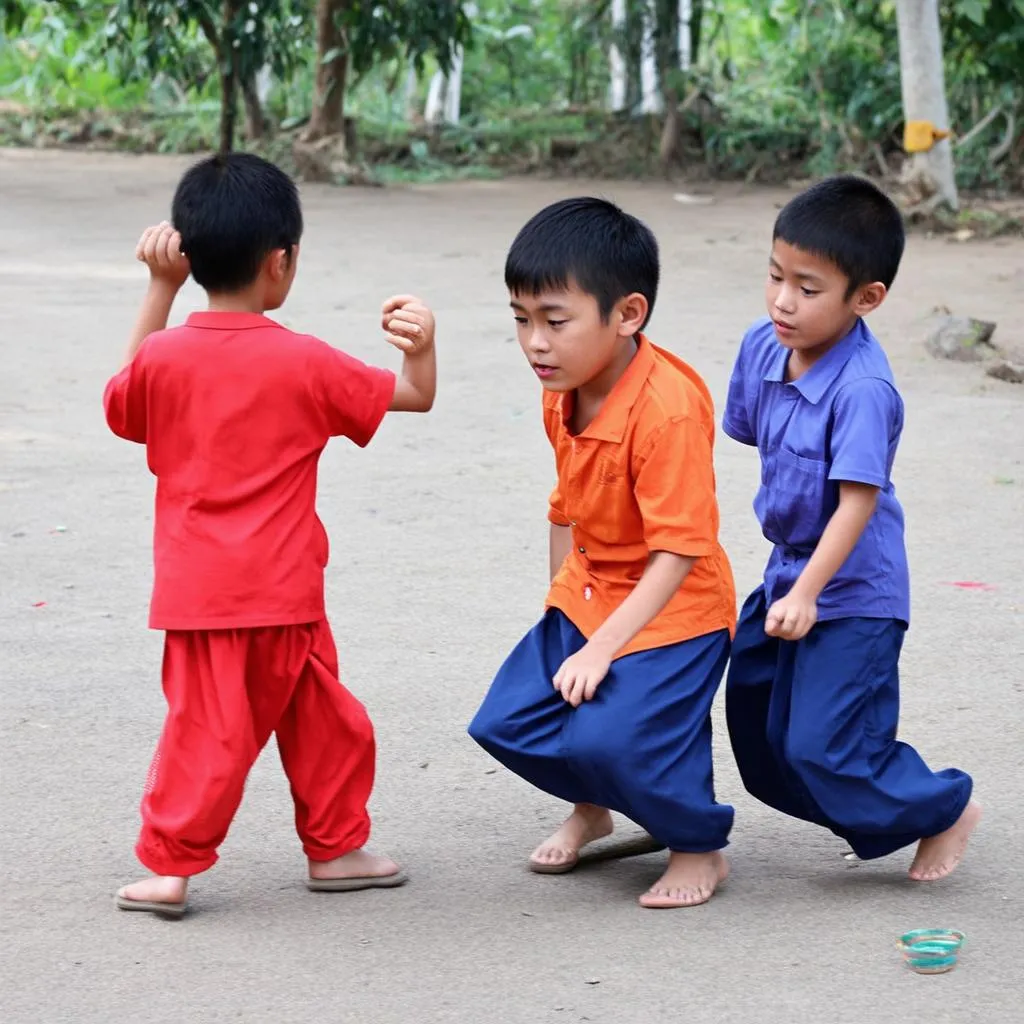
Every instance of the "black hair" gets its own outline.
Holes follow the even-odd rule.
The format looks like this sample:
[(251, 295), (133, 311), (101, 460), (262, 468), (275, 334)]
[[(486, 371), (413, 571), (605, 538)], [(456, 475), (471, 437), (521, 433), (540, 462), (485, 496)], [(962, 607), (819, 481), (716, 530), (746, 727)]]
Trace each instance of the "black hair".
[(579, 197), (559, 201), (540, 211), (519, 231), (508, 253), (505, 268), (505, 283), (511, 293), (534, 295), (546, 290), (561, 290), (573, 283), (597, 300), (602, 320), (607, 321), (616, 302), (637, 291), (648, 300), (648, 320), (655, 303), (660, 273), (657, 241), (648, 226), (612, 203), (598, 198)]
[(302, 214), (296, 186), (287, 174), (273, 164), (252, 154), (234, 153), (205, 159), (191, 167), (181, 179), (172, 201), (172, 223), (182, 238), (182, 250), (189, 258), (193, 278), (208, 292), (223, 293), (241, 290), (254, 281), (264, 258), (275, 249), (291, 250), (299, 242), (303, 228)]
[(860, 287), (877, 281), (889, 288), (896, 276), (905, 245), (905, 235), (902, 217), (896, 205), (874, 183), (853, 175), (837, 175), (820, 181), (791, 200), (779, 213), (774, 226), (773, 237), (826, 260), (836, 266), (848, 279), (847, 299)]

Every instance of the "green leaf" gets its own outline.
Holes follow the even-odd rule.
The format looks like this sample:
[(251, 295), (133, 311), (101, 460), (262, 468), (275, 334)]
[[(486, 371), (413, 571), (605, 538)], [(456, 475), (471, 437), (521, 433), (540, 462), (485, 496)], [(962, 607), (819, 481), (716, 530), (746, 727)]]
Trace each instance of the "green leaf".
[(958, 13), (971, 21), (980, 27), (984, 26), (990, 4), (990, 0), (958, 0), (956, 7)]

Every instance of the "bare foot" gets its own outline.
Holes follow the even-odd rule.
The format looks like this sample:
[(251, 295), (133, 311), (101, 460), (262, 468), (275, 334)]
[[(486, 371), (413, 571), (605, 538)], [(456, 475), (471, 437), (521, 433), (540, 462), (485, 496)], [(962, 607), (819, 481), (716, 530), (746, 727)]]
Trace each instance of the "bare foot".
[(671, 852), (668, 868), (663, 875), (639, 900), (641, 906), (651, 909), (670, 909), (697, 906), (710, 900), (718, 885), (725, 881), (729, 872), (727, 861), (721, 852), (697, 854)]
[(553, 835), (532, 852), (529, 862), (530, 869), (536, 873), (555, 874), (571, 871), (578, 863), (580, 850), (589, 843), (612, 834), (614, 827), (610, 813), (607, 809), (588, 804), (577, 804), (569, 817)]
[(921, 839), (918, 845), (916, 855), (909, 871), (910, 878), (917, 881), (935, 881), (950, 875), (959, 864), (965, 852), (969, 838), (981, 819), (982, 811), (981, 806), (971, 800), (955, 824), (947, 830), (935, 836)]
[(353, 879), (393, 879), (401, 874), (400, 866), (393, 860), (385, 856), (372, 854), (363, 849), (358, 849), (327, 862), (308, 860), (309, 878), (315, 881), (327, 881)]
[(171, 876), (152, 876), (121, 888), (117, 893), (116, 904), (120, 909), (147, 911), (155, 913), (180, 914), (185, 908), (189, 878), (185, 877)]

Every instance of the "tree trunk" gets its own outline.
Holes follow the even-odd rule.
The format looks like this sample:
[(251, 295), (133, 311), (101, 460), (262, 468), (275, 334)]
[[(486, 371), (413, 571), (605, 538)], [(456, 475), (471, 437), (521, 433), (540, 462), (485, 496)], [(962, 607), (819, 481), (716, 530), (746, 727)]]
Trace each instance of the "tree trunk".
[(418, 75), (414, 64), (410, 62), (406, 75), (406, 79), (404, 91), (404, 102), (405, 118), (408, 123), (415, 124), (421, 117), (419, 106), (418, 90), (419, 86)]
[(344, 32), (337, 23), (336, 16), (347, 8), (349, 0), (317, 0), (316, 13), (317, 59), (311, 117), (303, 135), (304, 141), (311, 142), (329, 135), (344, 135), (344, 103), (348, 64), (348, 57)]
[(464, 58), (464, 48), (460, 45), (454, 54), (451, 66), (446, 76), (447, 80), (447, 87), (445, 92), (444, 119), (447, 124), (454, 125), (459, 123), (461, 111), (461, 95)]
[(219, 154), (224, 155), (232, 152), (236, 128), (237, 114), (237, 68), (232, 54), (221, 59), (220, 70), (221, 104), (219, 132)]
[(640, 76), (641, 82), (641, 112), (649, 114), (661, 112), (663, 103), (659, 84), (657, 50), (657, 7), (656, 0), (647, 0), (644, 6), (642, 35)]
[(445, 93), (447, 82), (444, 73), (439, 70), (434, 73), (429, 84), (427, 97), (425, 105), (424, 119), (428, 125), (436, 126), (442, 122), (445, 102)]
[(678, 42), (679, 66), (682, 71), (689, 71), (693, 60), (693, 43), (692, 22), (694, 13), (692, 0), (679, 0), (678, 7)]
[(245, 114), (245, 126), (246, 136), (251, 140), (259, 140), (265, 137), (267, 125), (256, 82), (255, 76), (242, 79), (240, 85)]
[(659, 143), (659, 164), (663, 174), (667, 178), (671, 176), (672, 167), (678, 158), (680, 135), (680, 122), (679, 99), (674, 88), (668, 87), (664, 89), (665, 117)]
[(238, 80), (237, 62), (232, 44), (233, 36), (232, 27), (235, 23), (242, 0), (223, 0), (221, 11), (221, 23), (219, 31), (206, 19), (202, 19), (202, 28), (213, 46), (217, 57), (221, 97), (218, 151), (222, 156), (233, 151), (236, 128)]
[[(897, 15), (904, 122), (927, 122), (940, 131), (948, 131), (949, 123), (945, 86), (938, 0), (897, 0)], [(906, 169), (908, 177), (922, 179), (933, 194), (931, 205), (947, 204), (953, 210), (959, 208), (950, 140), (943, 138), (935, 142), (928, 151), (911, 154)]]
[(627, 77), (626, 64), (619, 38), (626, 30), (626, 0), (612, 0), (611, 10), (612, 26), (616, 39), (611, 45), (609, 51), (610, 80), (609, 99), (609, 107), (614, 113), (623, 110), (627, 102)]
[(703, 15), (703, 0), (692, 0), (689, 24), (690, 54), (691, 65), (698, 63), (700, 58), (700, 45), (702, 37)]

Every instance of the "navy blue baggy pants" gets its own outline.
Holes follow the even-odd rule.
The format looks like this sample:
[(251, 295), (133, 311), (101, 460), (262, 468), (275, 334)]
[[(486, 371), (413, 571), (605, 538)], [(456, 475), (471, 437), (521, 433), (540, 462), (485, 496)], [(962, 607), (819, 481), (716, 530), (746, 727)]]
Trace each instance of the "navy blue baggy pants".
[(933, 773), (913, 747), (896, 739), (899, 708), (898, 662), (906, 627), (894, 619), (846, 618), (819, 622), (803, 640), (789, 643), (764, 634), (767, 604), (763, 586), (750, 596), (742, 609), (734, 641), (726, 689), (726, 713), (732, 747), (745, 788), (760, 801), (789, 815), (827, 827), (847, 842), (860, 859), (878, 858), (952, 827), (967, 806), (972, 790), (972, 778), (956, 768)]
[(688, 641), (626, 655), (615, 660), (592, 700), (576, 708), (566, 703), (551, 681), (564, 660), (582, 648), (587, 640), (561, 611), (551, 608), (506, 659), (468, 730), (472, 738), (507, 768), (541, 790), (568, 802), (596, 804), (625, 814), (673, 852), (709, 852), (725, 847), (734, 816), (733, 807), (716, 803), (713, 789), (711, 706), (729, 655), (729, 633), (724, 630)]

